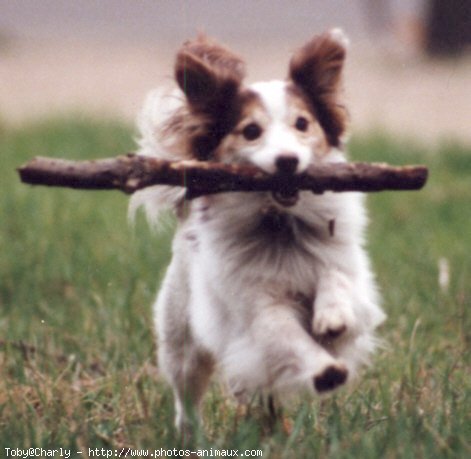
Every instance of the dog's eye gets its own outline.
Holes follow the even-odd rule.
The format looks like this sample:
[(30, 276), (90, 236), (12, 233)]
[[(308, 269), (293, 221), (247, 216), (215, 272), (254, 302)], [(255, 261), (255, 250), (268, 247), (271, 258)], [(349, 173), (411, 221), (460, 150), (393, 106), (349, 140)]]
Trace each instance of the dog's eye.
[(309, 123), (309, 122), (305, 117), (299, 116), (296, 120), (295, 124), (295, 128), (300, 131), (303, 132), (307, 131)]
[(262, 128), (256, 123), (253, 122), (247, 125), (246, 125), (242, 131), (242, 133), (245, 139), (251, 141), (256, 139), (260, 137), (262, 133)]

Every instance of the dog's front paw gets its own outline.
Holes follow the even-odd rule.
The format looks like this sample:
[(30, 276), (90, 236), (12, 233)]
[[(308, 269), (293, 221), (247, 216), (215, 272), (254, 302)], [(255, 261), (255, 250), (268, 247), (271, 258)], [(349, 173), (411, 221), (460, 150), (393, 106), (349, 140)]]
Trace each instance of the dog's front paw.
[(312, 325), (312, 330), (314, 335), (319, 341), (329, 343), (341, 337), (345, 337), (354, 334), (354, 330), (356, 329), (355, 319), (352, 311), (348, 304), (332, 303), (334, 304), (326, 304), (321, 307), (315, 307)]
[(315, 376), (313, 379), (314, 386), (317, 392), (320, 393), (331, 391), (335, 389), (346, 382), (348, 375), (348, 371), (345, 366), (339, 364), (334, 365), (330, 365), (320, 374)]

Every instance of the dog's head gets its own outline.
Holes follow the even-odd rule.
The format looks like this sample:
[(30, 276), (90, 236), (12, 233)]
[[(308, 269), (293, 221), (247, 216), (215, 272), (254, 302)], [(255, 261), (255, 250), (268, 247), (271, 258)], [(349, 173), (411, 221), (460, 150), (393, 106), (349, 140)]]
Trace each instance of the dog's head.
[(191, 156), (201, 160), (212, 159), (227, 162), (245, 162), (253, 164), (271, 173), (290, 174), (301, 172), (313, 161), (326, 155), (332, 147), (339, 147), (346, 127), (347, 115), (344, 106), (340, 104), (341, 76), (348, 41), (340, 30), (335, 29), (315, 37), (296, 52), (291, 59), (287, 80), (256, 83), (249, 86), (244, 86), (245, 66), (241, 59), (225, 48), (204, 37), (185, 43), (177, 56), (175, 71), (176, 81), (186, 97), (189, 112), (200, 120), (199, 128), (191, 132)]

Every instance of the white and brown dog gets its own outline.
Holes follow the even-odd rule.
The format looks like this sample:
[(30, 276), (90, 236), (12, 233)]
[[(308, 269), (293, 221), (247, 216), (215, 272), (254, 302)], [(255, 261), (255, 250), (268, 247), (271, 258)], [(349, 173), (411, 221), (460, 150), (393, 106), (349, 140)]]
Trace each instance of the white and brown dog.
[[(331, 391), (353, 377), (360, 365), (366, 363), (376, 344), (374, 330), (384, 319), (368, 257), (363, 247), (366, 218), (361, 194), (327, 192), (320, 196), (304, 190), (295, 196), (281, 193), (227, 193), (202, 197), (186, 203), (182, 188), (159, 186), (137, 193), (131, 203), (131, 211), (143, 204), (150, 217), (156, 218), (163, 209), (174, 209), (180, 222), (173, 243), (173, 256), (155, 305), (155, 311), (160, 369), (172, 385), (176, 400), (176, 426), (182, 429), (188, 421), (188, 410), (198, 409), (211, 376), (216, 369), (223, 373), (232, 392), (240, 397), (258, 390), (275, 394), (306, 390), (316, 394)], [(290, 61), (288, 79), (244, 85), (244, 62), (230, 51), (203, 36), (185, 43), (176, 57), (175, 76), (179, 88), (169, 93), (155, 92), (149, 96), (140, 120), (141, 136), (139, 153), (173, 160), (188, 159), (251, 164), (271, 173), (283, 175), (285, 179), (305, 170), (308, 165), (345, 161), (342, 139), (346, 126), (346, 111), (340, 100), (342, 71), (348, 42), (340, 30), (335, 29), (314, 38), (297, 51)]]

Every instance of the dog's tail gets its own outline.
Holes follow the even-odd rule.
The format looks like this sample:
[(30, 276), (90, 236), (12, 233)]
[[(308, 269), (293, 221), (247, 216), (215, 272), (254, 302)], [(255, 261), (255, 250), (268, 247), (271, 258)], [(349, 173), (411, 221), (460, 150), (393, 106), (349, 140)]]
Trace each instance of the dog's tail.
[[(183, 134), (184, 126), (184, 105), (183, 94), (177, 90), (165, 90), (159, 89), (153, 91), (148, 95), (137, 121), (139, 136), (137, 140), (139, 148), (137, 154), (151, 156), (169, 160), (185, 159), (185, 154), (187, 147), (184, 143), (185, 136)], [(162, 221), (162, 214), (166, 211), (176, 212), (182, 204), (185, 192), (183, 188), (159, 185), (146, 188), (134, 193), (130, 200), (128, 211), (128, 217), (132, 223), (139, 208), (143, 208), (151, 226), (158, 228)]]

